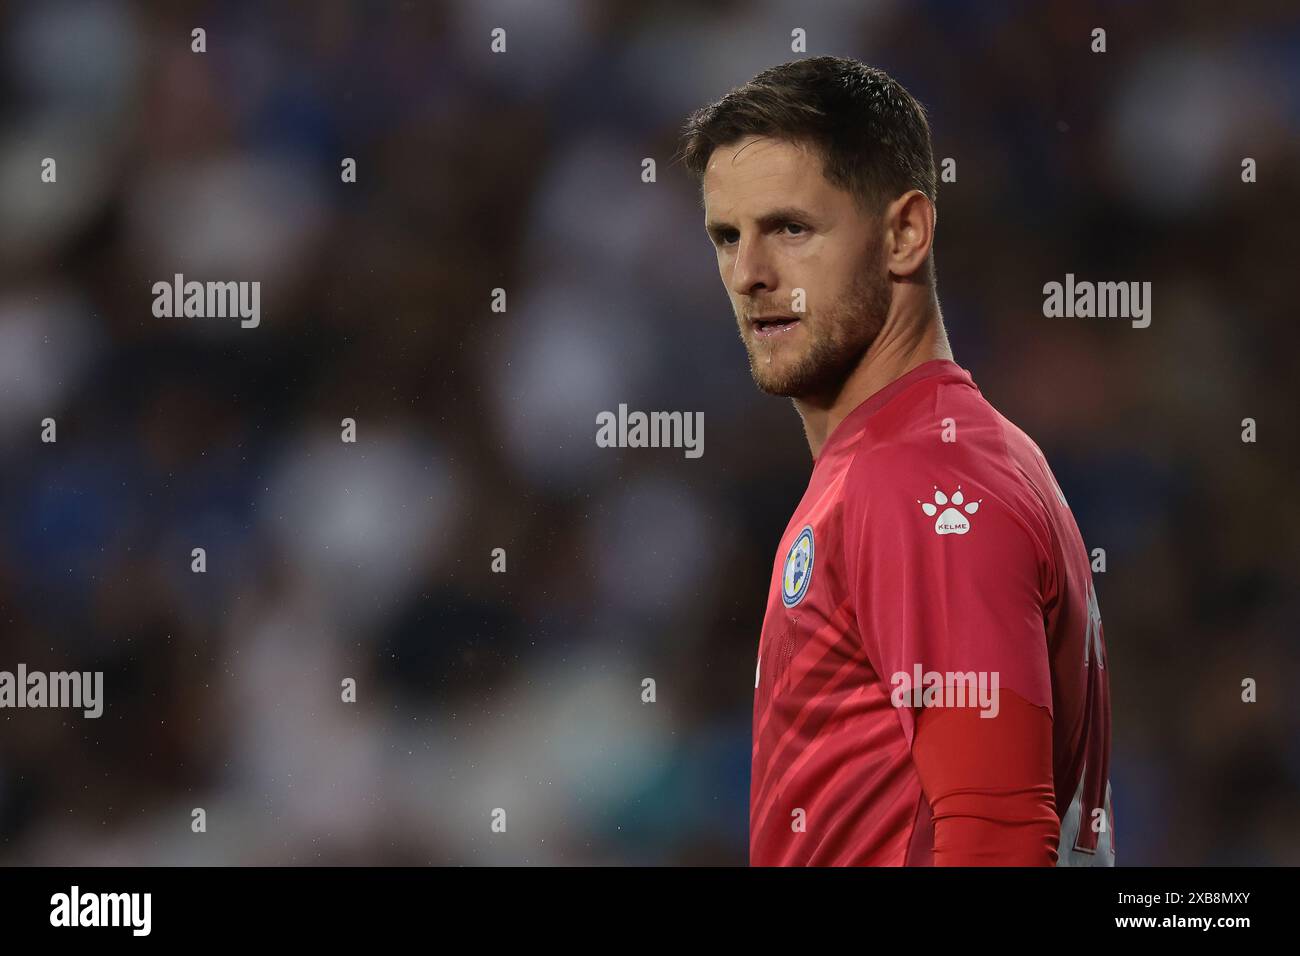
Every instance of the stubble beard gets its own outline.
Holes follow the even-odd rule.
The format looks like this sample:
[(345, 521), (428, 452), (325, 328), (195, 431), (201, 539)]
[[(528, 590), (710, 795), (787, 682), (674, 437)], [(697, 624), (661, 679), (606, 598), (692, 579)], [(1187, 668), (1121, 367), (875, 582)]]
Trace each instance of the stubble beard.
[(795, 334), (808, 338), (800, 355), (792, 356), (781, 355), (791, 347), (778, 337), (773, 343), (756, 338), (742, 330), (741, 335), (748, 353), (752, 378), (759, 389), (768, 394), (798, 399), (828, 400), (834, 397), (857, 366), (883, 326), (892, 299), (888, 276), (864, 270), (849, 290), (830, 306), (802, 317)]

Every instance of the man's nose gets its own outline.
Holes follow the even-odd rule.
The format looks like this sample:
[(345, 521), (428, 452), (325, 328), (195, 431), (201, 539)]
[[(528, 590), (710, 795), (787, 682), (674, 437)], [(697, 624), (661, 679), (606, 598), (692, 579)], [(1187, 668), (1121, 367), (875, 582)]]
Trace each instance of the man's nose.
[(776, 288), (777, 282), (771, 259), (760, 238), (743, 238), (739, 243), (730, 282), (730, 290), (737, 295), (751, 295), (758, 291), (771, 291)]

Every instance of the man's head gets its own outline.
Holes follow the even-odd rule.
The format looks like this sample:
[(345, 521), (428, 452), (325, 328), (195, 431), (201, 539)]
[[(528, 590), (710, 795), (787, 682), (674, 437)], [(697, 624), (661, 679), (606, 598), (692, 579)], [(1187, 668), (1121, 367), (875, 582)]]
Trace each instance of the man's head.
[[(903, 87), (883, 72), (846, 58), (820, 57), (789, 62), (762, 72), (745, 85), (691, 115), (683, 129), (682, 162), (701, 181), (706, 223), (758, 386), (769, 393), (813, 400), (833, 398), (879, 333), (890, 310), (896, 283), (908, 283), (933, 296), (932, 242), (936, 178), (929, 129), (924, 110)], [(765, 317), (794, 318), (788, 323), (760, 321)]]

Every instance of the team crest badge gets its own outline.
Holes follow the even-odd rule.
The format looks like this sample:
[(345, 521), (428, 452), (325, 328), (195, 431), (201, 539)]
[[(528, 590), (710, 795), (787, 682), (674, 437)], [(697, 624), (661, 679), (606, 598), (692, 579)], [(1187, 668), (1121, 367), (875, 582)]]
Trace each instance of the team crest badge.
[(808, 589), (813, 571), (814, 557), (814, 540), (811, 526), (806, 526), (799, 534), (786, 556), (782, 574), (782, 597), (784, 605), (788, 608), (796, 606), (804, 597)]

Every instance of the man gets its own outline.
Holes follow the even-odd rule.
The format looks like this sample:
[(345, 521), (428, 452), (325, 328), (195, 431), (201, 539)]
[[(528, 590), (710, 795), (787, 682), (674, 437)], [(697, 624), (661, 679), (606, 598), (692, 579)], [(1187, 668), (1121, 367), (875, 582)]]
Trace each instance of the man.
[(986, 402), (968, 372), (953, 362), (937, 301), (933, 258), (936, 176), (924, 109), (890, 76), (849, 59), (819, 56), (774, 67), (689, 118), (680, 157), (701, 183), (706, 224), (759, 389), (794, 399), (814, 460), (810, 481), (777, 550), (756, 668), (750, 820), (752, 865), (1114, 865), (1109, 781), (1109, 692), (1101, 623), (1087, 555), (1068, 505), (1036, 444)]

